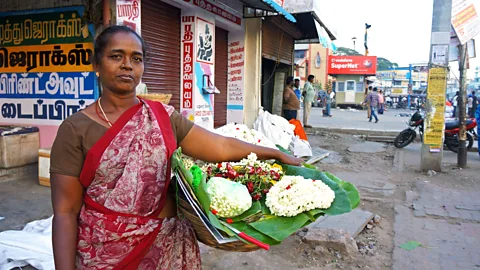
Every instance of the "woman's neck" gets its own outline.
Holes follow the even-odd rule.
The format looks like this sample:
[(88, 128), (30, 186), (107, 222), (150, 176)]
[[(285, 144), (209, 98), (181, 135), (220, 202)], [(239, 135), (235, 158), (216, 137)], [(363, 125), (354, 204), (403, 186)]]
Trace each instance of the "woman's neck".
[(133, 106), (139, 102), (138, 99), (134, 93), (126, 95), (119, 95), (107, 90), (102, 93), (101, 100), (102, 105), (105, 111), (112, 112), (122, 112), (128, 109)]

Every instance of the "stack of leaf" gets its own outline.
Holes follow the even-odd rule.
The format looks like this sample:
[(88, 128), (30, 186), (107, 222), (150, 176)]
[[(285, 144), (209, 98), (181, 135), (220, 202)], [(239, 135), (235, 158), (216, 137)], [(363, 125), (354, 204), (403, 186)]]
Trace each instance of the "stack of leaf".
[[(310, 168), (286, 165), (282, 165), (285, 175), (295, 175), (302, 176), (306, 179), (311, 179), (320, 180), (332, 189), (335, 194), (335, 198), (329, 209), (316, 209), (305, 212), (293, 217), (283, 217), (272, 215), (265, 203), (265, 199), (254, 201), (250, 209), (239, 216), (231, 218), (229, 221), (233, 227), (265, 243), (272, 245), (276, 245), (281, 243), (285, 239), (303, 227), (313, 222), (322, 215), (340, 215), (350, 212), (358, 206), (360, 201), (360, 196), (355, 186), (348, 182), (344, 181), (329, 173), (325, 173), (311, 167)], [(209, 196), (206, 190), (206, 179), (205, 174), (200, 174), (196, 168), (193, 174), (186, 169), (182, 161), (181, 149), (178, 149), (173, 156), (172, 166), (184, 179), (182, 179), (196, 189), (190, 189), (191, 195), (195, 197), (203, 209), (211, 224), (226, 235), (235, 237), (235, 234), (219, 222), (219, 218), (210, 211), (210, 201)], [(212, 245), (210, 241), (204, 241), (209, 246), (219, 247), (219, 245)], [(222, 248), (227, 250), (238, 251), (234, 249)], [(241, 251), (248, 251), (255, 250), (256, 248), (250, 249)], [(202, 242), (202, 236), (197, 238)], [(244, 241), (239, 238), (239, 242)]]

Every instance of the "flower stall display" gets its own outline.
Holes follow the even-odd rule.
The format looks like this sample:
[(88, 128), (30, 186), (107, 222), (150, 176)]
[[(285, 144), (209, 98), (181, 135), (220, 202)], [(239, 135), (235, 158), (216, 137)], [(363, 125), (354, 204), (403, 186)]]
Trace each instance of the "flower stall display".
[[(172, 168), (181, 174), (181, 181), (188, 184), (190, 190), (188, 195), (195, 198), (210, 226), (214, 227), (226, 237), (232, 237), (237, 240), (228, 248), (224, 248), (221, 244), (205, 241), (205, 235), (198, 235), (206, 230), (196, 227), (198, 222), (191, 220), (193, 224), (199, 240), (211, 246), (236, 251), (249, 242), (264, 247), (263, 243), (270, 245), (280, 244), (284, 239), (323, 215), (338, 215), (347, 213), (358, 206), (360, 199), (357, 189), (350, 183), (343, 181), (331, 174), (319, 171), (315, 168), (308, 168), (260, 161), (255, 154), (251, 154), (246, 158), (238, 162), (223, 162), (216, 164), (197, 164), (190, 159), (182, 157), (180, 148), (173, 156), (172, 163)], [(184, 216), (190, 220), (193, 216), (188, 213)], [(240, 251), (250, 251), (255, 249), (244, 249)], [(242, 240), (255, 238), (255, 241)]]
[(253, 144), (266, 147), (272, 148), (276, 148), (275, 144), (260, 132), (256, 130), (248, 128), (247, 125), (230, 123), (217, 129), (214, 132), (223, 136), (231, 137)]

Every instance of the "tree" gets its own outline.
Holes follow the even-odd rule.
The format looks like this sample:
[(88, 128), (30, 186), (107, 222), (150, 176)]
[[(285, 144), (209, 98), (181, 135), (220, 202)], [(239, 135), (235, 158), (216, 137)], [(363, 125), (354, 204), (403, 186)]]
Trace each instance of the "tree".
[(325, 87), (325, 91), (331, 90), (332, 88), (332, 81), (329, 79), (326, 83)]
[[(398, 67), (398, 64), (390, 61), (388, 59), (381, 57), (377, 57), (377, 70), (381, 70), (392, 69)], [(338, 47), (337, 50), (334, 55), (345, 56), (361, 56), (362, 54), (355, 50), (350, 49), (345, 47)]]

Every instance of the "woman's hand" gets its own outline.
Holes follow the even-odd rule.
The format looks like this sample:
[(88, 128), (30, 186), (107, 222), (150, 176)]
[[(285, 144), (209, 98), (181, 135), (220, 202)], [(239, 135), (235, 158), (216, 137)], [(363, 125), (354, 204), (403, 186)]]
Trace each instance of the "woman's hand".
[(278, 159), (279, 162), (289, 165), (299, 166), (304, 162), (303, 159), (295, 157), (296, 156), (289, 155), (285, 153), (281, 152), (281, 154), (279, 158)]

